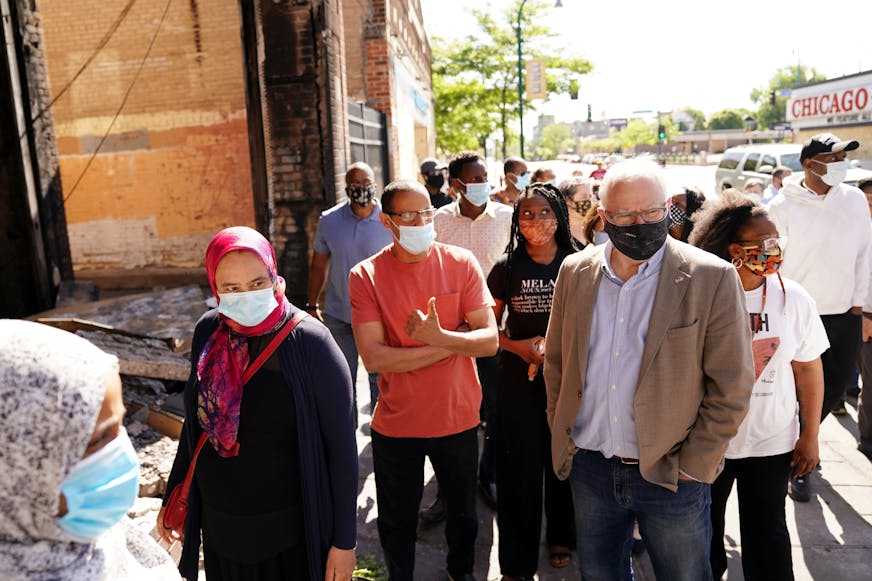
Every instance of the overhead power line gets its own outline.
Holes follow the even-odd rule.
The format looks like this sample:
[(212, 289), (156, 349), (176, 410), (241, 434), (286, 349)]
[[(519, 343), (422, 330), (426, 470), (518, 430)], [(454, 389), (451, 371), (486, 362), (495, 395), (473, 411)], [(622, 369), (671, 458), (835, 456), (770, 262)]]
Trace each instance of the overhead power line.
[(137, 82), (143, 68), (149, 57), (173, 0), (167, 0), (166, 4), (156, 29), (151, 39), (144, 55), (140, 62), (132, 80), (113, 118), (94, 150), (88, 161), (67, 195), (64, 199), (65, 204), (74, 193), (102, 147), (123, 110), (133, 89)]

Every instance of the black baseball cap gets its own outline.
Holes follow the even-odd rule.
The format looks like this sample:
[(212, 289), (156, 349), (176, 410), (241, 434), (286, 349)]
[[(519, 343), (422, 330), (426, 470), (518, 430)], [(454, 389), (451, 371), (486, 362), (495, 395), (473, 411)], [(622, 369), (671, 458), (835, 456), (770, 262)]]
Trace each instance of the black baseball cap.
[(837, 137), (830, 133), (823, 133), (811, 137), (803, 146), (800, 156), (800, 161), (810, 158), (822, 153), (849, 151), (856, 150), (859, 146), (859, 142), (855, 140), (847, 141), (842, 141)]
[(443, 163), (440, 163), (437, 159), (433, 158), (425, 158), (421, 164), (420, 169), (421, 173), (424, 174), (433, 173), (437, 171), (446, 169), (447, 166)]

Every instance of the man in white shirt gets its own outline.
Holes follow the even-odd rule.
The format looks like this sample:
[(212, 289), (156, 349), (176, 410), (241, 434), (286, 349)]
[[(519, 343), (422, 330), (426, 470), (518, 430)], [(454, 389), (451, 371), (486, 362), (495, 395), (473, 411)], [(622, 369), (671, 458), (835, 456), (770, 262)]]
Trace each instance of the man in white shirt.
[(771, 202), (779, 192), (783, 185), (783, 180), (793, 174), (791, 168), (784, 166), (777, 166), (772, 173), (772, 181), (764, 190), (761, 202), (765, 205)]
[[(486, 278), (496, 262), (503, 254), (509, 241), (513, 211), (512, 207), (491, 200), (491, 188), (488, 182), (487, 164), (482, 156), (475, 152), (468, 151), (456, 154), (448, 166), (449, 184), (459, 195), (458, 200), (441, 208), (435, 214), (434, 223), (438, 242), (458, 246), (470, 250), (477, 259)], [(495, 470), (495, 458), (493, 452), (493, 436), (496, 425), (496, 375), (498, 360), (496, 356), (477, 358), (476, 362), (483, 393), (483, 412), (485, 423), (485, 440), (482, 451), (479, 472), (479, 489), (484, 500), (492, 509), (496, 509)]]
[[(800, 157), (804, 172), (785, 179), (780, 194), (769, 205), (770, 216), (782, 237), (787, 237), (782, 270), (783, 275), (800, 283), (815, 301), (830, 343), (830, 348), (822, 355), (825, 389), (821, 421), (838, 405), (858, 363), (861, 338), (861, 313), (869, 289), (870, 269), (869, 245), (872, 240), (872, 226), (865, 196), (856, 188), (842, 183), (847, 169), (846, 153), (859, 147), (857, 140), (843, 141), (829, 132), (814, 136), (804, 144)], [(801, 502), (809, 501), (807, 480), (791, 479), (790, 497)]]

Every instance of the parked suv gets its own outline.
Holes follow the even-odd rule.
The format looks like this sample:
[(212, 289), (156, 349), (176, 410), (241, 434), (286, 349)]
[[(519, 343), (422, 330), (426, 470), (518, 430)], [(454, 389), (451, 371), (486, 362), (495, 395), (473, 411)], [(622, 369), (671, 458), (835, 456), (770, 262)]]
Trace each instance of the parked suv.
[(728, 188), (734, 188), (742, 190), (747, 180), (752, 179), (759, 179), (767, 186), (771, 181), (771, 174), (775, 167), (782, 165), (790, 168), (795, 172), (802, 172), (802, 166), (800, 160), (801, 144), (750, 144), (727, 149), (724, 153), (715, 174), (716, 180), (716, 192)]

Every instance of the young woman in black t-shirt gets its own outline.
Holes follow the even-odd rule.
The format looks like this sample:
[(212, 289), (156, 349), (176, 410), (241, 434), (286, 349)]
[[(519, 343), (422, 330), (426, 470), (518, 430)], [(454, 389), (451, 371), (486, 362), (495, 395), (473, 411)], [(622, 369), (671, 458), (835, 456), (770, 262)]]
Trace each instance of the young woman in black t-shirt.
[(543, 482), (544, 475), (544, 507), (549, 558), (552, 567), (561, 568), (569, 565), (575, 545), (574, 511), (568, 482), (558, 480), (550, 465), (550, 432), (546, 418), (546, 398), (541, 366), (543, 362), (545, 335), (551, 310), (553, 288), (561, 264), (565, 257), (577, 250), (576, 242), (571, 235), (566, 204), (558, 189), (549, 184), (537, 183), (526, 188), (515, 204), (510, 241), (505, 254), (496, 264), (488, 276), (488, 285), (496, 303), (494, 309), (498, 322), (506, 315), (505, 327), (500, 332), (500, 356), (497, 389), (497, 424), (495, 438), (497, 465), (498, 524), (500, 537), (499, 558), (503, 580), (532, 579), (537, 570), (542, 518)]

